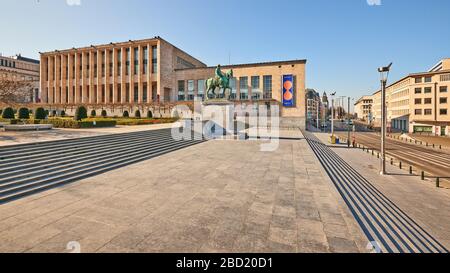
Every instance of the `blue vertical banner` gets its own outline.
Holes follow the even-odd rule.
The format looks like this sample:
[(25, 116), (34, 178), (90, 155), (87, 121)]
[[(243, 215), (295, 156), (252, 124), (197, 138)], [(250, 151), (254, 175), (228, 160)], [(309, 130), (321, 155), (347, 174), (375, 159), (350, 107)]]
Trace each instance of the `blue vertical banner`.
[(282, 88), (283, 92), (282, 96), (283, 106), (286, 107), (293, 107), (295, 106), (295, 102), (294, 100), (295, 96), (294, 89), (294, 76), (292, 75), (283, 75), (282, 80)]

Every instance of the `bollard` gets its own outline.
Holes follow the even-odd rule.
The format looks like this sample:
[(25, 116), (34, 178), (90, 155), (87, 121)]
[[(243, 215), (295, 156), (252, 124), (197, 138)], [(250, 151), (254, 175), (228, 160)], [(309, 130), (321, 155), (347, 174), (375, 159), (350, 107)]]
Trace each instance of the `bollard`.
[(439, 188), (440, 188), (440, 179), (438, 176), (436, 179), (436, 187)]
[(429, 145), (427, 141), (426, 146), (427, 148)]
[(421, 179), (422, 181), (425, 180), (425, 173), (423, 170), (421, 173)]
[(409, 174), (412, 175), (413, 173), (413, 168), (411, 165), (409, 169)]
[(402, 162), (400, 160), (399, 167), (401, 170), (402, 168)]
[(439, 145), (439, 149), (442, 149), (442, 145)]
[(372, 156), (374, 156), (374, 150), (372, 150)]
[(433, 148), (435, 148), (435, 144), (433, 144)]
[(379, 160), (380, 156), (380, 153), (377, 153), (377, 157)]

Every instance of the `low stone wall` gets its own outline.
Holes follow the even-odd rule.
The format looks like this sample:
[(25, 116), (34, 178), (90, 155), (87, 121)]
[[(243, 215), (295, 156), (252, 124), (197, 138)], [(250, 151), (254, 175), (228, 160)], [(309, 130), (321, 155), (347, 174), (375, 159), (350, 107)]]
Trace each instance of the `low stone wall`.
[(5, 132), (6, 131), (32, 131), (49, 130), (53, 129), (53, 125), (49, 124), (39, 124), (37, 125), (4, 125)]

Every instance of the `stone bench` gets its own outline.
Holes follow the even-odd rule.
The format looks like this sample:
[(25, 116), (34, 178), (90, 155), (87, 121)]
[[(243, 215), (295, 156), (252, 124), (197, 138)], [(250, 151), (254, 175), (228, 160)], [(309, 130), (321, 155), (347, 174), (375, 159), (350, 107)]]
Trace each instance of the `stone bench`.
[(53, 125), (51, 124), (38, 124), (36, 125), (4, 125), (5, 132), (6, 131), (32, 131), (49, 130), (53, 129)]

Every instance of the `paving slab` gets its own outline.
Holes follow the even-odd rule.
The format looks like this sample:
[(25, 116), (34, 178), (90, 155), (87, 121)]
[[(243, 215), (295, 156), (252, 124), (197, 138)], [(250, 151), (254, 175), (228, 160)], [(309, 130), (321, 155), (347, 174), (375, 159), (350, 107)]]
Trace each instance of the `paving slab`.
[(368, 241), (299, 130), (282, 132), (283, 138), (275, 152), (262, 152), (260, 146), (263, 141), (210, 141), (165, 155), (18, 200), (0, 206), (0, 252), (67, 252), (67, 244), (72, 241), (80, 242), (82, 252), (356, 252), (364, 252)]

